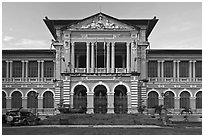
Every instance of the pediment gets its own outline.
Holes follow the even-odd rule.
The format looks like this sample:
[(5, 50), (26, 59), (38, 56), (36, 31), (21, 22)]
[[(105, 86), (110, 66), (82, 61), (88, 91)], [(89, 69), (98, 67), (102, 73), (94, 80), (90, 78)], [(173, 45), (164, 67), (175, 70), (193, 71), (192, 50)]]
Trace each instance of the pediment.
[(101, 14), (97, 14), (93, 16), (86, 18), (76, 23), (69, 25), (68, 25), (66, 29), (73, 30), (133, 30), (137, 29), (133, 27), (133, 26), (125, 24), (126, 23), (121, 22), (121, 21), (111, 17), (100, 13)]

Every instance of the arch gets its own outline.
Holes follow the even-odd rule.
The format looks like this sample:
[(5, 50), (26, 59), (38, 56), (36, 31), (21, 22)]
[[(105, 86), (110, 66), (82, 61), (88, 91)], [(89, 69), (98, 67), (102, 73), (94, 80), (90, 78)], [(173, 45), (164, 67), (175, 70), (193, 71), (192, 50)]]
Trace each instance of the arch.
[(172, 90), (168, 90), (164, 92), (164, 107), (167, 108), (174, 108), (175, 104), (175, 96), (174, 92), (170, 91)]
[(25, 95), (25, 97), (27, 97), (29, 93), (29, 92), (33, 91), (37, 93), (38, 93), (37, 90), (33, 89), (31, 89), (27, 91)]
[(17, 91), (12, 92), (11, 99), (11, 108), (18, 108), (22, 107), (22, 95), (19, 91), (15, 90)]
[(161, 95), (159, 91), (155, 89), (152, 89), (147, 92), (147, 97), (149, 93), (153, 91), (155, 91), (158, 95), (159, 99), (161, 96)]
[(7, 97), (8, 97), (8, 93), (4, 90), (1, 91), (4, 92), (6, 96)]
[(94, 113), (107, 113), (107, 92), (108, 92), (106, 87), (105, 86), (101, 84), (102, 85), (97, 85), (94, 89)]
[(191, 98), (192, 96), (193, 98), (193, 94), (191, 93), (192, 92), (186, 89), (184, 89), (180, 91), (178, 95), (179, 98), (181, 94), (184, 90), (185, 91), (189, 92)]
[(44, 92), (43, 95), (43, 108), (54, 108), (54, 95), (52, 91), (48, 90)]
[(23, 98), (23, 92), (22, 91), (18, 89), (15, 89), (11, 91), (9, 95), (10, 98), (12, 94), (12, 93), (16, 91), (19, 91), (21, 94)]
[(71, 93), (75, 93), (74, 92), (75, 87), (79, 85), (84, 85), (82, 86), (86, 87), (87, 92), (89, 92), (89, 88), (86, 84), (82, 82), (80, 82), (76, 83), (73, 87), (72, 86)]
[(156, 91), (152, 91), (148, 93), (147, 107), (150, 108), (152, 108), (159, 105), (159, 96), (157, 92)]
[(52, 92), (54, 98), (55, 96), (55, 92), (52, 90), (48, 88), (49, 89), (47, 89), (42, 92), (40, 97), (43, 98), (44, 93), (48, 91)]
[(106, 87), (107, 93), (110, 93), (110, 89), (109, 89), (108, 85), (103, 82), (99, 81), (101, 82), (96, 83), (93, 87), (92, 89), (92, 93), (94, 93), (95, 88), (100, 85), (102, 85)]
[(190, 98), (191, 94), (187, 91), (183, 91), (179, 94), (180, 96), (180, 108), (190, 108)]
[(29, 92), (27, 92), (26, 96), (27, 94), (27, 108), (38, 108), (38, 98), (36, 98), (35, 94), (38, 93), (34, 90), (31, 91), (30, 89)]
[(87, 107), (87, 88), (83, 85), (78, 85), (76, 86), (75, 86), (74, 90), (73, 105), (74, 108), (86, 109)]
[(130, 90), (130, 88), (126, 83), (120, 82), (116, 84), (113, 88), (112, 92), (114, 93), (116, 87), (120, 85), (122, 85), (126, 87), (127, 91), (127, 93), (128, 93), (132, 92)]
[(202, 93), (202, 89), (197, 90), (194, 94), (194, 97), (196, 97), (196, 94), (201, 91)]
[(123, 85), (117, 85), (114, 89), (114, 112), (117, 113), (127, 113), (128, 109), (127, 96), (127, 88)]
[(196, 94), (196, 109), (202, 109), (202, 91), (198, 91)]
[(3, 91), (2, 94), (2, 108), (6, 108), (6, 96), (7, 98), (6, 92)]
[(169, 91), (171, 91), (174, 95), (174, 97), (177, 97), (176, 93), (174, 93), (176, 92), (170, 89), (168, 89), (163, 92), (164, 94)]

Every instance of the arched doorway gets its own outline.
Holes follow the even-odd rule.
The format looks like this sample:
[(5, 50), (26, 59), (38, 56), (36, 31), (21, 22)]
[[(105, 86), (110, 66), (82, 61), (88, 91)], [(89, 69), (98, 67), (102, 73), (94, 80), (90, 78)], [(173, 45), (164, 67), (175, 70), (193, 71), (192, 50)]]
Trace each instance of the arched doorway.
[(11, 98), (11, 107), (14, 108), (18, 108), (22, 107), (22, 94), (18, 91), (14, 91), (11, 96), (12, 100)]
[(148, 95), (148, 106), (146, 107), (151, 108), (152, 108), (159, 105), (158, 94), (157, 92), (153, 91), (151, 91)]
[(54, 102), (53, 93), (50, 91), (46, 91), (43, 95), (43, 108), (54, 108)]
[(73, 107), (78, 109), (81, 108), (86, 109), (87, 107), (87, 91), (85, 87), (86, 86), (80, 85), (79, 85), (75, 87), (74, 90), (73, 105)]
[(202, 109), (202, 92), (200, 90), (196, 95), (196, 109)]
[(38, 108), (38, 93), (37, 93), (34, 91), (30, 91), (27, 96), (27, 108)]
[(95, 87), (94, 92), (94, 113), (107, 113), (107, 91), (106, 87), (102, 85), (99, 85)]
[(180, 108), (190, 108), (190, 93), (186, 91), (183, 91), (180, 95)]
[(164, 107), (167, 108), (172, 108), (173, 110), (174, 106), (174, 93), (170, 91), (167, 91), (164, 95)]
[(116, 87), (114, 91), (114, 112), (117, 113), (127, 113), (128, 109), (127, 108), (127, 90), (125, 86), (121, 85), (120, 85)]
[(6, 108), (6, 93), (2, 91), (2, 108)]

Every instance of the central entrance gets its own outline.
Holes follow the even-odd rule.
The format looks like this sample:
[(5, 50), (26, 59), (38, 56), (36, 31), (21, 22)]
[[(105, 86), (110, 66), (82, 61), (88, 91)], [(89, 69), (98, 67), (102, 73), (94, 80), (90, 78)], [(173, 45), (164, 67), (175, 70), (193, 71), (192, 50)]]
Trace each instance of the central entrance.
[(107, 113), (107, 91), (106, 87), (102, 85), (99, 85), (95, 87), (94, 92), (94, 113)]

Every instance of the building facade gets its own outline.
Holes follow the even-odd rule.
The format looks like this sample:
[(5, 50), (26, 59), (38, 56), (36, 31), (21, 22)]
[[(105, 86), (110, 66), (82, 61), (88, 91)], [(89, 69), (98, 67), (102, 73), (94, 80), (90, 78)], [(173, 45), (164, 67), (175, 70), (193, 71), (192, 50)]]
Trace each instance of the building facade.
[(60, 104), (73, 108), (87, 108), (87, 113), (137, 113), (140, 106), (144, 105), (150, 108), (162, 104), (173, 112), (178, 113), (182, 107), (191, 108), (194, 113), (201, 113), (202, 107), (202, 50), (149, 50), (149, 45), (148, 38), (158, 20), (155, 16), (153, 19), (117, 19), (103, 13), (98, 13), (89, 17), (79, 20), (51, 20), (46, 17), (44, 21), (52, 35), (54, 39), (52, 43), (54, 50), (3, 50), (2, 59), (2, 83), (3, 81), (2, 103), (4, 110), (21, 107), (28, 109), (37, 109), (39, 113), (52, 113)]

